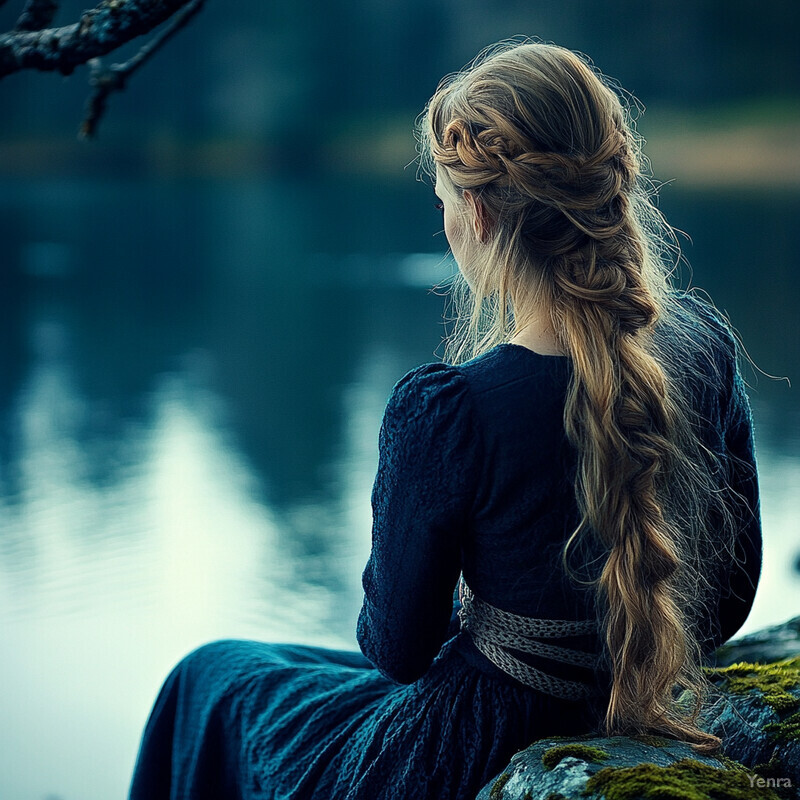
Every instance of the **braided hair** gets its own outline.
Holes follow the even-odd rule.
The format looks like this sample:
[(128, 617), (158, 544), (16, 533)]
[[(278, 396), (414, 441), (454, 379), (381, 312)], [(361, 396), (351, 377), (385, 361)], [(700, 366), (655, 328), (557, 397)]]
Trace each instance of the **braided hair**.
[[(721, 740), (697, 727), (702, 702), (712, 688), (700, 670), (702, 655), (691, 617), (701, 609), (708, 586), (701, 564), (703, 548), (711, 547), (707, 521), (712, 517), (732, 531), (730, 516), (721, 498), (716, 464), (698, 435), (689, 388), (680, 379), (669, 343), (655, 333), (658, 322), (678, 313), (671, 305), (664, 254), (669, 245), (657, 234), (660, 217), (648, 197), (638, 139), (619, 96), (592, 67), (571, 51), (552, 45), (528, 42), (490, 49), (464, 71), (444, 79), (421, 116), (420, 132), (426, 166), (455, 193), (465, 214), (464, 189), (478, 197), (493, 227), (489, 247), (459, 266), (470, 278), (472, 307), (454, 336), (448, 356), (457, 363), (509, 338), (515, 317), (531, 298), (547, 310), (561, 350), (572, 358), (573, 370), (564, 411), (565, 431), (579, 453), (575, 490), (581, 521), (563, 548), (562, 561), (568, 572), (567, 550), (582, 534), (598, 536), (609, 554), (595, 583), (605, 639), (604, 655), (613, 681), (604, 726), (607, 735), (656, 732), (688, 741), (700, 752), (717, 752)], [(676, 685), (695, 699), (691, 710), (674, 700)]]

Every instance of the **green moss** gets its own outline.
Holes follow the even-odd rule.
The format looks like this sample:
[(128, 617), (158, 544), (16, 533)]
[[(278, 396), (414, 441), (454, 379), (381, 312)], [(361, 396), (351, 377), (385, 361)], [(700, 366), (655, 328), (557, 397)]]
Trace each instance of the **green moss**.
[(556, 735), (550, 736), (538, 741), (582, 741), (597, 738), (597, 733), (586, 733), (584, 734), (566, 736), (568, 735)]
[(591, 763), (595, 763), (607, 759), (610, 755), (605, 751), (600, 748), (579, 744), (565, 744), (555, 746), (550, 748), (543, 753), (542, 760), (545, 769), (550, 770), (559, 764), (562, 759), (569, 756), (578, 758)]
[(490, 800), (501, 800), (504, 788), (512, 776), (511, 773), (504, 772), (497, 778), (492, 787), (489, 794)]
[(649, 763), (623, 768), (606, 767), (591, 777), (583, 791), (583, 795), (595, 792), (604, 796), (605, 800), (663, 800), (667, 798), (680, 798), (684, 800), (763, 800), (780, 800), (779, 795), (770, 789), (751, 785), (751, 781), (745, 771), (718, 769), (693, 759), (686, 758), (664, 767)]
[(729, 770), (744, 772), (749, 772), (746, 766), (737, 761), (726, 756), (720, 753), (714, 757)]
[(703, 668), (710, 678), (718, 677), (723, 680), (722, 688), (733, 693), (746, 694), (758, 689), (762, 692), (766, 703), (778, 713), (796, 708), (800, 703), (800, 698), (791, 694), (790, 690), (800, 688), (800, 655), (792, 658), (766, 664), (739, 662), (723, 668)]
[[(569, 800), (569, 798), (561, 793), (557, 792), (550, 792), (544, 800)], [(526, 800), (526, 798), (522, 799)]]
[(674, 741), (661, 736), (646, 734), (632, 735), (630, 738), (641, 743), (654, 747), (663, 747), (667, 746)]
[[(745, 662), (740, 662), (725, 668), (708, 670), (711, 677), (718, 677), (722, 679), (722, 688), (734, 693), (745, 694), (757, 689), (763, 694), (765, 703), (781, 716), (800, 707), (800, 698), (790, 691), (800, 689), (800, 655), (795, 657), (763, 665)], [(765, 724), (762, 730), (772, 736), (774, 741), (793, 742), (800, 741), (800, 711), (795, 711), (786, 718)]]
[(531, 791), (530, 790), (526, 790), (523, 796), (523, 800), (533, 800), (533, 796)]
[(778, 722), (768, 723), (764, 725), (763, 730), (772, 734), (774, 738), (779, 740), (796, 742), (800, 740), (800, 712), (795, 712), (787, 718)]

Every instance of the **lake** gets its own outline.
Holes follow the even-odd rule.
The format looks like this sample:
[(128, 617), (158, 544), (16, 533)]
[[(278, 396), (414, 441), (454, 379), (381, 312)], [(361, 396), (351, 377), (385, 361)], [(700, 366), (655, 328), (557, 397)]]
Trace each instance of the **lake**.
[[(361, 601), (360, 575), (369, 551), (371, 490), (383, 406), (394, 383), (410, 368), (441, 355), (443, 296), (429, 290), (452, 270), (430, 189), (409, 178), (404, 184), (346, 181), (7, 181), (0, 183), (0, 231), (3, 243), (0, 331), (0, 679), (0, 795), (5, 800), (107, 800), (125, 795), (146, 715), (167, 672), (189, 650), (212, 639), (234, 637), (356, 648), (354, 628)], [(679, 192), (666, 187), (661, 205), (673, 223), (693, 236), (684, 248), (699, 284), (733, 320), (757, 366), (774, 377), (800, 378), (800, 239), (798, 194)], [(746, 373), (756, 420), (765, 542), (762, 583), (744, 633), (799, 614), (800, 412), (794, 387), (750, 369)]]

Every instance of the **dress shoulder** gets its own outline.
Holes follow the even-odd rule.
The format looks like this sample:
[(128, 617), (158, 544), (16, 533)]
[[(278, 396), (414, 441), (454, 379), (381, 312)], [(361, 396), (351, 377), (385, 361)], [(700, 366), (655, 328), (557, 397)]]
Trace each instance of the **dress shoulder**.
[(386, 406), (385, 417), (396, 417), (406, 421), (426, 417), (429, 421), (439, 423), (454, 419), (459, 413), (464, 411), (463, 404), (468, 401), (469, 386), (466, 378), (458, 367), (443, 363), (426, 363), (411, 370), (398, 381), (393, 388)]
[(738, 356), (739, 347), (731, 325), (720, 311), (709, 301), (693, 292), (687, 291), (675, 291), (671, 296), (674, 302), (672, 308), (678, 312), (679, 322), (691, 325), (696, 329), (699, 325), (704, 330), (706, 343), (710, 336), (715, 345), (717, 360), (730, 362), (735, 361)]
[[(676, 291), (670, 294), (666, 307), (665, 326), (660, 335), (662, 351), (669, 355), (675, 376), (680, 376), (702, 409), (705, 418), (714, 419), (723, 430), (731, 411), (731, 402), (738, 390), (740, 346), (731, 325), (712, 303), (692, 292)], [(709, 416), (711, 409), (717, 410)]]
[[(411, 491), (415, 486), (425, 498), (434, 486), (439, 496), (439, 506), (458, 496), (461, 505), (465, 496), (474, 497), (481, 447), (469, 382), (460, 368), (443, 363), (428, 363), (412, 369), (395, 384), (386, 405), (379, 437), (381, 459), (378, 478), (402, 478)], [(388, 492), (373, 492), (373, 500), (381, 505)]]

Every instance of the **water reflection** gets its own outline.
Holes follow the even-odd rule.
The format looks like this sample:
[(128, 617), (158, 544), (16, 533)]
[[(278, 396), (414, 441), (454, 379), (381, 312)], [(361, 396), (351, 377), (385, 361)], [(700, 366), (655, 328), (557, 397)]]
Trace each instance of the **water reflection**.
[[(432, 238), (439, 223), (413, 184), (403, 190), (378, 186), (251, 182), (172, 184), (23, 184), (0, 186), (0, 229), (6, 249), (0, 310), (0, 634), (4, 652), (0, 714), (6, 721), (0, 743), (0, 796), (10, 799), (55, 795), (99, 799), (123, 795), (146, 712), (166, 671), (184, 652), (209, 639), (232, 636), (355, 647), (354, 624), (361, 598), (360, 572), (369, 550), (370, 498), (380, 417), (391, 386), (408, 368), (432, 359), (440, 340), (442, 299), (423, 289), (448, 274), (441, 238)], [(665, 209), (677, 225), (692, 232), (695, 279), (732, 315), (759, 366), (772, 373), (800, 376), (796, 308), (800, 302), (795, 219), (800, 198), (665, 196)], [(797, 597), (798, 578), (788, 570), (796, 554), (800, 463), (800, 426), (792, 389), (762, 378), (754, 395), (767, 541), (762, 588), (746, 630), (792, 615), (785, 598)]]

